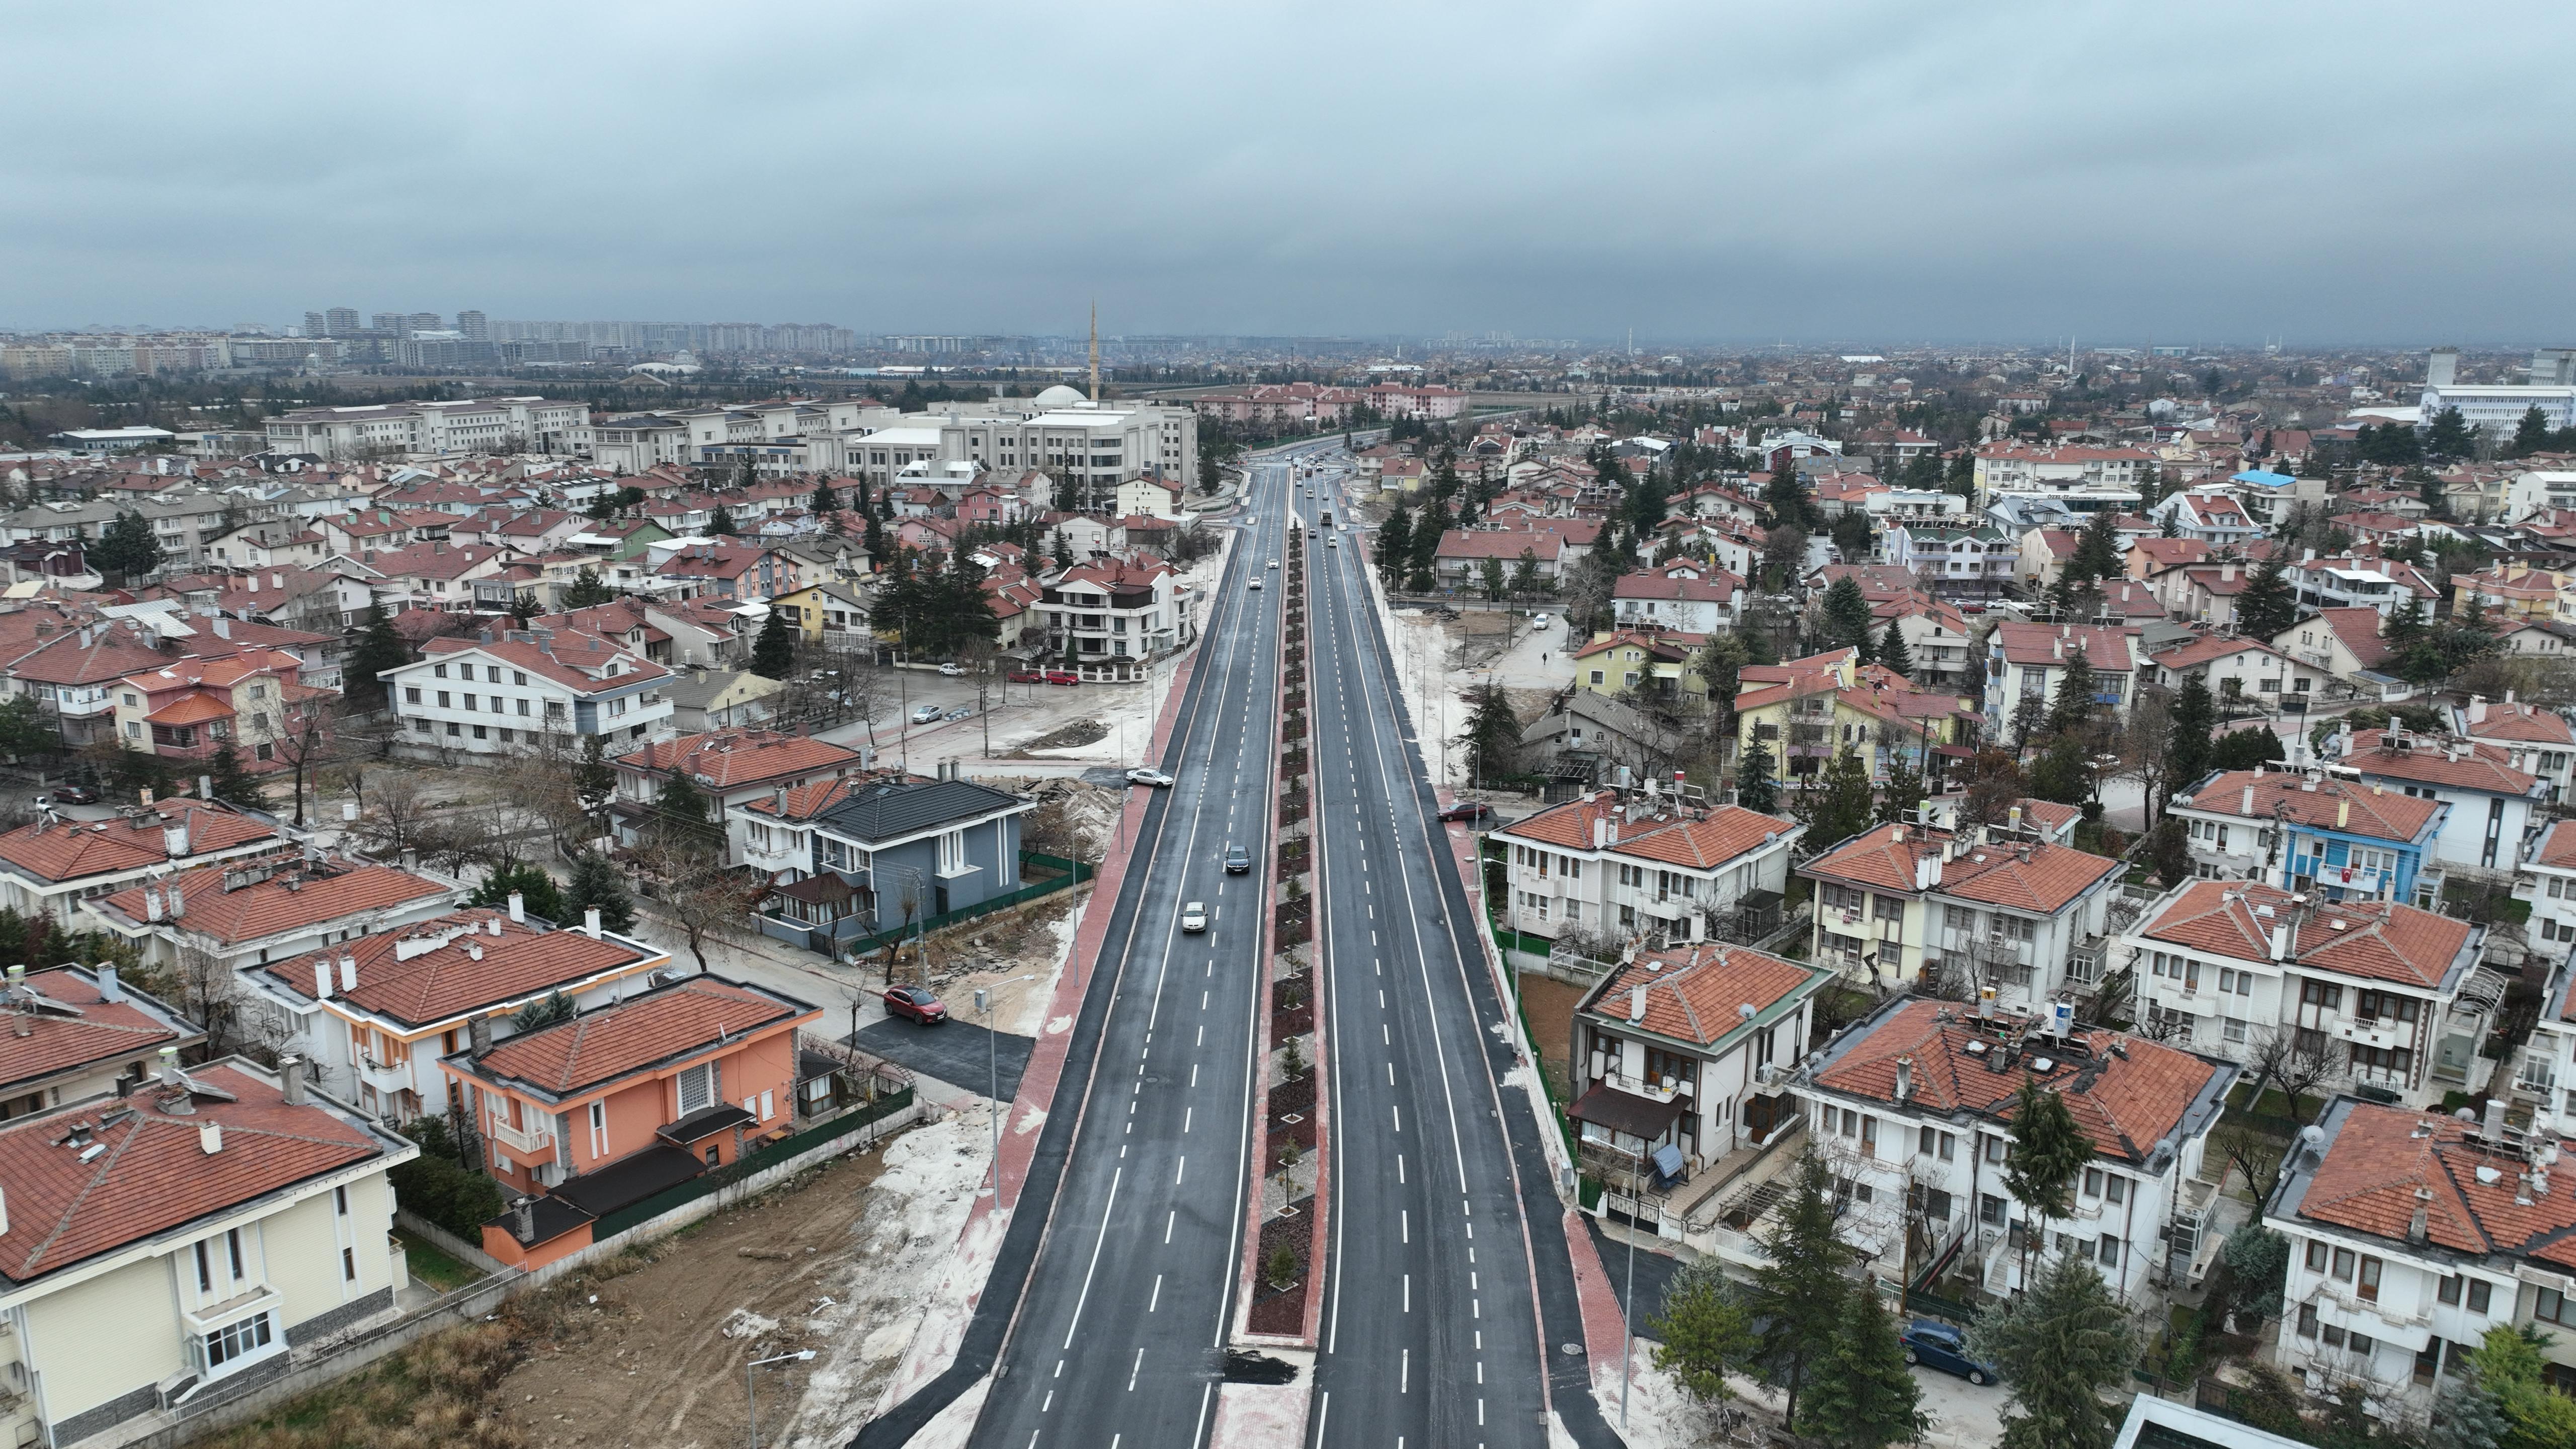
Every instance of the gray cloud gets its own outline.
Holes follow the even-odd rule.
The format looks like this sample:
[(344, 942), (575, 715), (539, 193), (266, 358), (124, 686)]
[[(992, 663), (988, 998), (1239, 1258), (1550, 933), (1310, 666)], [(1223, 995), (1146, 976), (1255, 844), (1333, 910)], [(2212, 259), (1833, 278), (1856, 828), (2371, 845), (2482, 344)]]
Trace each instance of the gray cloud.
[(495, 316), (834, 321), (865, 330), (1076, 330), (1091, 296), (1117, 332), (1506, 332), (1666, 340), (2004, 338), (2566, 341), (2571, 136), (2549, 113), (2576, 31), (2565, 7), (2162, 5), (859, 6), (815, 5), (21, 7), (6, 24), (22, 83), (0, 164), (0, 326), (291, 321), (307, 308), (483, 310)]

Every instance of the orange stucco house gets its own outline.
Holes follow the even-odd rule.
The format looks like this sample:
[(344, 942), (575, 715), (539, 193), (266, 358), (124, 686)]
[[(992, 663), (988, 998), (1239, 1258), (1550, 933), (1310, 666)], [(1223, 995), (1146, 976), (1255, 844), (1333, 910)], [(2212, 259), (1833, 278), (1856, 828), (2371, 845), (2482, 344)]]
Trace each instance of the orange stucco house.
[(502, 1262), (534, 1267), (589, 1245), (596, 1219), (678, 1185), (791, 1130), (799, 1028), (820, 1018), (820, 1008), (764, 987), (698, 974), (576, 1014), (552, 1025), (440, 1059), (441, 1069), (470, 1088), (488, 1169), (511, 1197), (511, 1207), (483, 1227), (484, 1249)]

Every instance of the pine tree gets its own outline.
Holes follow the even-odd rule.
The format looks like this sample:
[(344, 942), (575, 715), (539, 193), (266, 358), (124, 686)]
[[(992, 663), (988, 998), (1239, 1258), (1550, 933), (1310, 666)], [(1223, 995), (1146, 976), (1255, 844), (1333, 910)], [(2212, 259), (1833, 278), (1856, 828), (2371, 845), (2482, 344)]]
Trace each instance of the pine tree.
[(735, 536), (739, 530), (727, 505), (719, 504), (715, 509), (708, 527), (709, 535), (718, 537)]
[(104, 531), (98, 543), (87, 551), (87, 561), (107, 574), (129, 579), (148, 574), (160, 567), (165, 555), (149, 522), (139, 512), (120, 512)]
[(578, 569), (573, 581), (566, 589), (562, 597), (563, 607), (568, 610), (587, 608), (610, 601), (615, 596), (593, 567), (585, 565)]
[(574, 860), (570, 882), (563, 895), (566, 923), (593, 908), (600, 909), (603, 929), (623, 934), (634, 930), (635, 922), (634, 906), (623, 876), (607, 857), (587, 850)]
[(1071, 569), (1075, 564), (1076, 560), (1066, 531), (1060, 528), (1055, 532), (1052, 548), (1053, 561), (1058, 569)]
[(1877, 662), (1899, 676), (1910, 679), (1914, 666), (1910, 656), (1910, 651), (1900, 627), (1901, 620), (1891, 619), (1878, 646)]
[(265, 810), (266, 798), (258, 783), (244, 771), (233, 744), (227, 740), (219, 746), (209, 760), (209, 785), (212, 798), (236, 805)]
[(1472, 779), (1482, 782), (1510, 773), (1522, 726), (1499, 684), (1486, 684), (1469, 689), (1466, 698), (1471, 710), (1465, 732), (1458, 740), (1467, 750)]
[(2285, 577), (2285, 550), (2276, 550), (2272, 556), (2263, 560), (2251, 573), (2237, 603), (2238, 632), (2253, 638), (2268, 641), (2297, 622), (2298, 606), (2296, 598)]
[(492, 871), (468, 898), (467, 905), (482, 907), (504, 907), (513, 891), (521, 895), (523, 911), (559, 925), (565, 922), (566, 904), (560, 888), (544, 868), (532, 862), (518, 862), (504, 865)]
[(1870, 767), (1856, 750), (1846, 746), (1826, 765), (1819, 790), (1808, 792), (1808, 838), (1826, 845), (1846, 840), (1869, 829), (1876, 809)]
[(1823, 600), (1824, 627), (1829, 646), (1836, 648), (1849, 647), (1865, 649), (1869, 646), (1873, 617), (1866, 597), (1853, 575), (1845, 574), (1829, 585)]
[(607, 761), (602, 738), (595, 734), (583, 736), (581, 753), (572, 765), (572, 784), (575, 798), (583, 812), (598, 829), (605, 831), (606, 811), (614, 798), (617, 782), (614, 767)]
[(1865, 1288), (1855, 1293), (1839, 1321), (1837, 1333), (1813, 1363), (1805, 1399), (1799, 1409), (1799, 1431), (1838, 1449), (1880, 1449), (1891, 1444), (1916, 1442), (1932, 1423), (1921, 1407), (1921, 1388), (1908, 1367), (1903, 1344), (1888, 1310), (1875, 1291)]
[(1377, 563), (1386, 587), (1391, 591), (1400, 588), (1410, 565), (1412, 531), (1410, 515), (1400, 500), (1378, 531), (1375, 544)]
[(2475, 445), (2474, 435), (2468, 427), (2460, 410), (2456, 406), (2443, 408), (2435, 414), (2424, 436), (2423, 449), (2428, 456), (2444, 460), (2465, 459), (2473, 453)]
[(2030, 793), (2037, 798), (2068, 805), (2082, 805), (2090, 796), (2090, 780), (2087, 774), (2084, 743), (2079, 732), (2069, 730), (2050, 737), (2045, 750), (2029, 771), (2027, 782)]
[(863, 547), (869, 556), (872, 567), (881, 567), (885, 554), (886, 541), (881, 517), (875, 512), (866, 512), (863, 534)]
[(674, 765), (667, 775), (654, 809), (656, 826), (665, 839), (685, 849), (702, 849), (710, 844), (710, 837), (721, 841), (721, 827), (710, 822), (707, 798), (679, 766)]
[(2138, 1321), (2113, 1295), (2098, 1269), (2080, 1256), (2053, 1256), (2025, 1292), (1983, 1312), (1968, 1332), (1971, 1357), (1997, 1365), (2010, 1392), (2011, 1417), (2006, 1418), (2001, 1442), (2005, 1449), (2106, 1449), (2113, 1441), (2113, 1424), (2100, 1396), (2103, 1389), (2125, 1382), (2138, 1354)]
[(383, 709), (387, 700), (387, 684), (378, 676), (413, 662), (414, 654), (380, 606), (370, 603), (357, 642), (347, 658), (343, 672), (344, 691), (351, 702), (367, 710)]
[(793, 671), (799, 628), (788, 621), (784, 610), (773, 605), (756, 639), (750, 662), (752, 672), (768, 679), (783, 680)]
[(2085, 649), (2080, 644), (2067, 653), (2061, 678), (2053, 697), (2045, 728), (2052, 733), (2074, 729), (2089, 721), (2096, 707), (2094, 675)]
[(1787, 1394), (1787, 1418), (1797, 1424), (1801, 1393), (1817, 1360), (1833, 1348), (1855, 1286), (1842, 1272), (1854, 1252), (1837, 1237), (1830, 1173), (1813, 1145), (1803, 1148), (1794, 1169), (1793, 1193), (1776, 1211), (1773, 1228), (1762, 1240), (1768, 1262), (1756, 1270), (1748, 1307), (1758, 1320), (1767, 1320), (1765, 1354), (1779, 1366)]
[(834, 514), (839, 510), (839, 501), (828, 477), (819, 480), (809, 501), (809, 510), (818, 517)]
[(2424, 632), (2428, 623), (2423, 598), (2410, 590), (2404, 604), (2387, 615), (2381, 629), (2382, 638), (2392, 652), (2402, 652)]
[(1662, 1310), (1646, 1330), (1658, 1343), (1653, 1355), (1656, 1367), (1670, 1374), (1694, 1398), (1705, 1403), (1724, 1402), (1735, 1397), (1726, 1377), (1747, 1368), (1760, 1346), (1740, 1294), (1715, 1258), (1703, 1258), (1676, 1269), (1662, 1298)]
[(1876, 818), (1879, 823), (1893, 823), (1910, 820), (1914, 811), (1919, 808), (1926, 794), (1925, 781), (1902, 751), (1891, 751), (1893, 757), (1886, 783), (1882, 790)]
[(2067, 567), (2069, 572), (2079, 573), (2085, 579), (2097, 580), (2110, 578), (2120, 571), (2121, 555), (2114, 512), (2106, 508), (2095, 511), (2079, 539), (2077, 548)]
[(1738, 757), (1736, 780), (1736, 803), (1744, 808), (1766, 814), (1777, 813), (1777, 783), (1774, 777), (1776, 761), (1764, 743), (1757, 738), (1747, 743)]
[(2179, 794), (2193, 787), (2208, 770), (2213, 736), (2218, 719), (2214, 698), (2201, 675), (2187, 676), (2176, 695), (2172, 713), (2172, 732), (2168, 745), (2167, 780), (2170, 794)]
[(2036, 1077), (2025, 1075), (2017, 1091), (2010, 1126), (2012, 1146), (2000, 1173), (2007, 1190), (2037, 1222), (2038, 1232), (2026, 1235), (2025, 1274), (2030, 1251), (2045, 1239), (2048, 1223), (2072, 1214), (2076, 1179), (2095, 1154), (2091, 1140), (2074, 1118), (2058, 1091), (2043, 1087)]

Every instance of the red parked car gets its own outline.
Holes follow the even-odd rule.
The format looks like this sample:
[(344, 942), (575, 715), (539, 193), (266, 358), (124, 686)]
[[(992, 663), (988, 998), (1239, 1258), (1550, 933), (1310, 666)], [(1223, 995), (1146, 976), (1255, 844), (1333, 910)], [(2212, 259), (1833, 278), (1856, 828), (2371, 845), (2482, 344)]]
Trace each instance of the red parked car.
[(1051, 670), (1044, 673), (1045, 682), (1052, 685), (1077, 686), (1081, 683), (1079, 675), (1071, 671)]
[(907, 1018), (924, 1025), (938, 1024), (948, 1019), (948, 1010), (938, 997), (923, 987), (896, 986), (883, 991), (883, 1000), (889, 1016)]
[(1018, 670), (1009, 672), (1006, 676), (1007, 682), (1032, 684), (1044, 682), (1045, 676), (1040, 670)]

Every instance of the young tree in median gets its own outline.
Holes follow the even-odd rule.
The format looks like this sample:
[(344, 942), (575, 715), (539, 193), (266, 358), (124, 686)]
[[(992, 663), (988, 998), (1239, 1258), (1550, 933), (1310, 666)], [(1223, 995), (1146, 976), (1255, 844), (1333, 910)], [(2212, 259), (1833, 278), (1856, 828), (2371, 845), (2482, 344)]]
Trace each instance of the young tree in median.
[(1799, 1406), (1798, 1431), (1839, 1449), (1879, 1449), (1892, 1444), (1916, 1442), (1932, 1423), (1921, 1407), (1921, 1388), (1908, 1367), (1896, 1325), (1875, 1289), (1864, 1286), (1851, 1294), (1832, 1341), (1810, 1366), (1805, 1399)]
[(790, 623), (782, 609), (773, 605), (756, 639), (750, 662), (751, 672), (774, 681), (784, 679), (793, 668), (799, 629)]
[(1479, 782), (1510, 772), (1522, 728), (1500, 685), (1487, 683), (1470, 689), (1465, 697), (1470, 709), (1465, 732), (1457, 741), (1467, 749), (1471, 779)]
[(1830, 1173), (1812, 1144), (1803, 1149), (1793, 1170), (1792, 1195), (1779, 1207), (1772, 1230), (1762, 1241), (1768, 1261), (1756, 1271), (1748, 1305), (1758, 1322), (1765, 1320), (1764, 1351), (1787, 1395), (1787, 1419), (1799, 1424), (1800, 1397), (1814, 1364), (1836, 1341), (1856, 1285), (1842, 1271), (1854, 1252), (1837, 1237)]
[(1997, 1365), (2011, 1397), (2000, 1443), (2007, 1449), (2107, 1449), (2114, 1437), (2114, 1422), (2102, 1399), (2102, 1390), (2124, 1383), (2137, 1360), (2139, 1335), (2135, 1318), (2112, 1294), (2100, 1272), (2088, 1261), (2070, 1254), (2052, 1258), (2025, 1292), (1983, 1312), (1967, 1335), (1972, 1357)]

